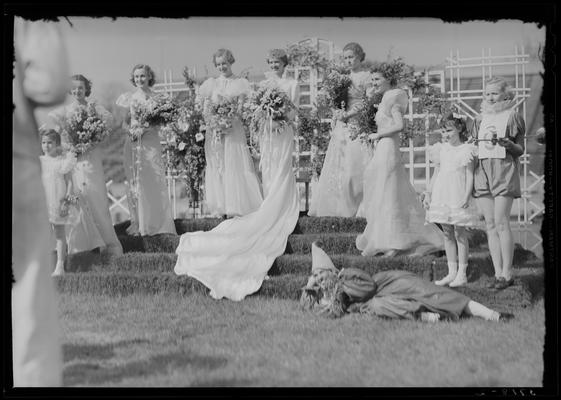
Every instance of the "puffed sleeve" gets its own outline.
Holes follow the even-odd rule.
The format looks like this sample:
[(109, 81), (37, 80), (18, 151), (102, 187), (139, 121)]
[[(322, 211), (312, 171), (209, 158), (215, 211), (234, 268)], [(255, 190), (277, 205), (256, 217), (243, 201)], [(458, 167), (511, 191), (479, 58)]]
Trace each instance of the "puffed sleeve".
[(470, 144), (467, 143), (463, 144), (458, 154), (457, 160), (456, 160), (460, 166), (466, 166), (472, 162), (477, 156), (477, 148), (474, 144)]
[(436, 164), (440, 164), (440, 153), (442, 149), (442, 143), (438, 142), (428, 147), (428, 154), (429, 160)]
[(238, 78), (231, 84), (235, 86), (232, 87), (232, 93), (235, 95), (247, 95), (250, 93), (251, 89), (251, 85), (247, 79), (243, 78)]
[(16, 56), (21, 56), (21, 64), (24, 68), (23, 81), (23, 88), (26, 95), (32, 102), (44, 106), (54, 105), (63, 102), (70, 87), (68, 64), (66, 50), (59, 30), (55, 23), (36, 21), (26, 21), (17, 16), (14, 20), (14, 33), (16, 51)]
[(115, 123), (115, 119), (111, 113), (106, 109), (102, 106), (96, 103), (95, 106), (96, 112), (105, 123), (108, 129), (110, 130), (113, 128)]
[(197, 91), (197, 97), (203, 98), (207, 98), (211, 97), (213, 91), (214, 85), (214, 78), (209, 78), (203, 82), (200, 86)]
[(389, 100), (390, 110), (391, 112), (398, 111), (402, 114), (406, 113), (409, 102), (407, 93), (401, 89), (395, 89), (388, 100)]
[(65, 118), (66, 114), (66, 107), (62, 106), (57, 108), (53, 110), (48, 113), (48, 116), (53, 123), (53, 124), (62, 128), (64, 125)]
[(124, 108), (129, 108), (131, 104), (132, 100), (132, 93), (130, 92), (125, 92), (118, 97), (116, 101), (116, 105), (117, 105)]
[(66, 174), (72, 171), (74, 168), (77, 162), (77, 160), (76, 156), (72, 151), (68, 151), (65, 155), (63, 159), (61, 161), (59, 165), (59, 169), (58, 169), (60, 174)]

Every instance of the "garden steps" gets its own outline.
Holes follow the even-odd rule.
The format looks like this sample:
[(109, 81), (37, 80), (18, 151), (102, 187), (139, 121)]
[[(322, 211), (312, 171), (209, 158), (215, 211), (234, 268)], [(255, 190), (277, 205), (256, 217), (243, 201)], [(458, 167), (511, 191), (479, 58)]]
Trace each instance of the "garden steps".
[[(356, 240), (358, 233), (352, 232), (343, 232), (339, 233), (316, 233), (294, 234), (289, 235), (286, 248), (284, 254), (310, 254), (312, 242), (317, 241), (321, 242), (320, 247), (329, 254), (351, 254), (360, 255), (360, 251), (356, 247)], [(151, 236), (141, 236), (119, 235), (118, 237), (123, 247), (124, 253), (133, 252), (139, 252), (156, 253), (165, 252), (174, 253), (179, 243), (180, 235), (170, 234), (159, 234)], [(485, 233), (481, 231), (475, 231), (470, 234), (469, 242), (471, 250), (479, 248), (487, 248), (487, 241)]]
[[(68, 294), (98, 294), (110, 296), (125, 296), (133, 294), (173, 294), (188, 295), (192, 293), (207, 293), (208, 289), (198, 281), (186, 276), (178, 276), (171, 272), (152, 272), (140, 273), (105, 271), (97, 271), (86, 273), (70, 273), (54, 278), (57, 287), (60, 292)], [(485, 287), (490, 277), (482, 276), (476, 281), (472, 281), (464, 287), (454, 289), (467, 295), (471, 298), (488, 306), (502, 310), (529, 306), (541, 293), (537, 288), (543, 285), (543, 269), (536, 269), (531, 273), (520, 273), (516, 271), (515, 285), (501, 291), (495, 291)], [(278, 276), (273, 276), (263, 282), (262, 288), (254, 295), (271, 298), (279, 298), (297, 300), (307, 280), (307, 276), (303, 274), (285, 274)]]

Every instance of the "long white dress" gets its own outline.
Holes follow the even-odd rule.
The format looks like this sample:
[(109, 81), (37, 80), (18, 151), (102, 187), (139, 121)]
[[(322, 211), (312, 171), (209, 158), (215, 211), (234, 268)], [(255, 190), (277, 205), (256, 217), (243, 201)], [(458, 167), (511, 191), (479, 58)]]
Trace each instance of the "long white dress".
[[(125, 140), (124, 149), (124, 160), (125, 174), (129, 184), (127, 195), (132, 224), (137, 223), (140, 235), (146, 236), (164, 233), (176, 233), (166, 186), (165, 169), (162, 159), (162, 151), (159, 134), (159, 126), (148, 126), (139, 140), (132, 142), (128, 134)], [(146, 102), (147, 97), (140, 89), (131, 94), (126, 92), (117, 99), (117, 105), (131, 109), (131, 123), (135, 122), (133, 110), (135, 100), (141, 103)]]
[[(292, 161), (294, 146), (294, 130), (291, 124), (278, 134), (264, 130), (261, 141), (263, 184), (266, 195), (262, 204), (254, 213), (224, 221), (211, 231), (186, 233), (181, 236), (176, 252), (178, 256), (174, 271), (179, 275), (188, 275), (198, 280), (210, 289), (210, 295), (215, 299), (226, 298), (237, 301), (259, 290), (266, 275), (276, 257), (282, 255), (285, 249), (288, 237), (293, 231), (298, 219), (299, 213), (298, 191), (292, 167)], [(264, 84), (275, 84), (289, 94), (295, 104), (298, 100), (297, 81), (290, 79), (269, 78)]]
[[(90, 249), (107, 246), (111, 253), (115, 255), (123, 254), (122, 247), (118, 239), (112, 223), (102, 161), (102, 152), (98, 145), (86, 153), (78, 156), (76, 165), (72, 172), (72, 178), (75, 191), (80, 194), (83, 201), (83, 207), (87, 208), (92, 218), (83, 220), (76, 226), (72, 230), (68, 238), (70, 254), (85, 249)], [(75, 102), (59, 108), (48, 114), (57, 124), (64, 126), (65, 117), (71, 113), (79, 104)], [(99, 104), (95, 104), (96, 111), (110, 129), (114, 123), (113, 115)], [(98, 237), (102, 238), (102, 243), (100, 247)]]
[[(245, 130), (240, 119), (236, 119), (232, 123), (233, 127), (225, 132), (220, 141), (214, 140), (212, 129), (207, 129), (205, 140), (205, 154), (206, 162), (204, 188), (206, 206), (211, 215), (221, 215), (238, 216), (245, 215), (257, 209), (263, 201), (259, 182), (249, 150), (246, 137)], [(248, 95), (250, 88), (249, 82), (243, 78), (218, 76), (218, 78), (208, 78), (199, 89), (198, 97), (205, 110), (209, 107), (210, 102), (215, 101), (219, 96), (230, 98)]]
[[(331, 136), (318, 183), (312, 189), (312, 196), (310, 208), (308, 215), (313, 216), (329, 216), (354, 217), (359, 210), (363, 197), (363, 173), (369, 158), (368, 148), (358, 140), (350, 140), (348, 124), (341, 121), (337, 121)], [(371, 83), (370, 75), (366, 70), (351, 74), (352, 85), (349, 89), (346, 109), (351, 110), (359, 106), (363, 94)]]
[[(443, 236), (439, 229), (433, 224), (425, 224), (425, 212), (408, 177), (407, 173), (401, 159), (399, 144), (399, 132), (391, 136), (381, 138), (378, 142), (373, 156), (364, 173), (364, 211), (367, 222), (365, 231), (357, 237), (356, 244), (358, 249), (362, 251), (362, 255), (373, 255), (391, 250), (405, 250), (419, 254), (435, 251), (443, 248)], [(392, 114), (392, 110), (398, 110), (404, 115), (408, 105), (408, 98), (406, 93), (400, 89), (387, 90), (383, 97), (375, 118), (380, 131), (395, 124)]]

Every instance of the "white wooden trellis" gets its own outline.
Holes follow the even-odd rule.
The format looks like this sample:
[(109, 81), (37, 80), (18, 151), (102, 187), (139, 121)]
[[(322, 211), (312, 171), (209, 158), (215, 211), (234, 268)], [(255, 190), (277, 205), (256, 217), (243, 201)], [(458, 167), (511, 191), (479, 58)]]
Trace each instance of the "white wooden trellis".
[[(523, 119), (526, 123), (527, 111), (526, 100), (530, 95), (530, 89), (526, 84), (526, 66), (529, 62), (529, 55), (525, 53), (522, 46), (514, 45), (514, 54), (502, 55), (492, 55), (490, 48), (482, 50), (481, 56), (471, 57), (460, 57), (460, 51), (456, 50), (455, 55), (452, 51), (447, 59), (446, 73), (449, 86), (447, 93), (457, 110), (472, 120), (479, 114), (469, 102), (482, 99), (485, 80), (493, 76), (500, 69), (499, 75), (510, 76), (515, 75), (511, 83), (517, 105), (521, 108)], [(527, 151), (528, 131), (524, 138), (524, 154), (519, 158), (522, 166), (521, 181), (522, 198), (515, 201), (517, 212), (517, 228), (520, 242), (527, 248), (529, 236), (533, 236), (536, 242), (529, 250), (535, 250), (542, 242), (542, 237), (529, 228), (537, 217), (544, 213), (545, 206), (537, 204), (531, 200), (533, 190), (544, 183), (544, 175), (539, 175), (530, 169), (530, 155)], [(472, 71), (478, 70), (482, 81), (481, 88), (473, 89), (461, 89), (462, 79), (468, 70)]]

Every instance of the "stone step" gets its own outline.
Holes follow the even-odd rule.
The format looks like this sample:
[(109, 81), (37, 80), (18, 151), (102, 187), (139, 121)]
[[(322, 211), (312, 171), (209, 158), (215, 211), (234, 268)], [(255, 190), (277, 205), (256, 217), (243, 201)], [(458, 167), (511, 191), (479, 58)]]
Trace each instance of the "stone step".
[[(352, 254), (359, 255), (360, 251), (356, 247), (356, 241), (357, 233), (341, 232), (343, 233), (323, 233), (293, 234), (289, 236), (287, 246), (284, 254), (309, 254), (311, 251), (311, 244), (315, 241), (321, 241), (321, 247), (329, 254)], [(160, 234), (151, 236), (139, 236), (119, 235), (118, 237), (123, 247), (124, 252), (145, 252), (150, 253), (159, 252), (166, 252), (171, 253), (175, 252), (179, 242), (179, 236), (171, 234)], [(487, 248), (487, 243), (485, 233), (481, 231), (475, 231), (470, 236), (470, 249)]]
[[(134, 294), (152, 294), (159, 293), (188, 295), (195, 292), (204, 293), (208, 292), (207, 288), (197, 280), (184, 276), (178, 276), (171, 272), (164, 273), (160, 272), (137, 273), (108, 271), (86, 273), (70, 273), (54, 278), (57, 287), (60, 292), (70, 294), (100, 294), (110, 296), (124, 296)], [(529, 306), (541, 292), (532, 292), (532, 285), (528, 280), (533, 280), (534, 287), (543, 287), (543, 269), (537, 269), (535, 273), (521, 274), (515, 280), (515, 285), (500, 291), (485, 288), (489, 276), (483, 276), (476, 281), (472, 281), (463, 287), (453, 289), (465, 294), (474, 300), (496, 309), (503, 310)], [(254, 295), (272, 298), (278, 298), (298, 300), (302, 289), (305, 284), (308, 276), (300, 274), (286, 274), (279, 276), (274, 276), (264, 281), (260, 290)]]
[[(105, 272), (138, 274), (143, 273), (172, 273), (178, 256), (174, 253), (156, 253), (130, 252), (106, 261), (99, 257), (88, 265), (71, 263), (67, 266), (67, 270), (73, 272)], [(415, 257), (399, 256), (390, 258), (344, 254), (335, 254), (330, 256), (336, 268), (351, 267), (360, 268), (372, 273), (382, 270), (395, 269), (407, 270), (421, 275), (433, 270), (433, 264), (436, 269), (436, 279), (446, 274), (447, 263), (445, 258), (431, 256)], [(307, 275), (311, 272), (312, 260), (311, 254), (286, 254), (276, 258), (268, 274), (273, 275), (296, 274)], [(468, 271), (474, 279), (482, 274), (493, 275), (494, 271), (488, 252), (482, 251), (471, 253)], [(515, 257), (514, 267), (534, 267), (539, 268), (543, 267), (543, 262), (533, 259), (529, 260)]]

